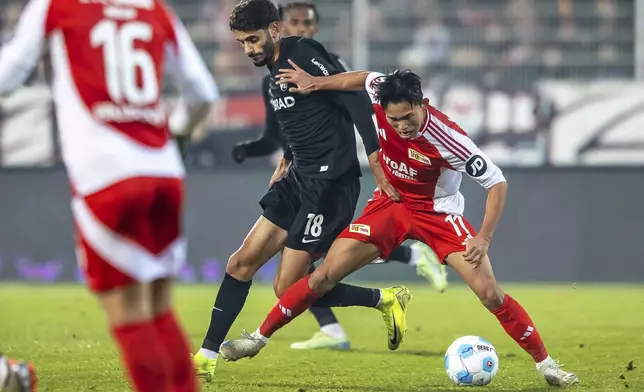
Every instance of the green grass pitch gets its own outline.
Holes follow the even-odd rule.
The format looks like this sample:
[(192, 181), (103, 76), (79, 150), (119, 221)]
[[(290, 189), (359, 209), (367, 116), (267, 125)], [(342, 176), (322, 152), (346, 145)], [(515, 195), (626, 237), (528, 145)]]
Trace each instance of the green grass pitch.
[[(464, 390), (450, 384), (443, 368), (443, 352), (455, 338), (465, 335), (480, 335), (494, 344), (500, 356), (500, 369), (494, 381), (486, 389), (492, 391), (542, 391), (551, 390), (536, 372), (530, 359), (503, 331), (494, 317), (484, 309), (466, 287), (453, 285), (443, 294), (434, 293), (428, 286), (416, 285), (410, 287), (414, 296), (408, 312), (409, 331), (399, 351), (389, 352), (386, 346), (386, 331), (378, 312), (371, 309), (339, 309), (337, 313), (352, 341), (353, 350), (349, 352), (315, 351), (294, 351), (289, 349), (289, 342), (308, 338), (317, 328), (311, 314), (304, 315), (276, 334), (269, 346), (256, 358), (235, 363), (218, 363), (216, 382), (203, 385), (202, 391), (376, 391), (387, 392)], [(551, 354), (580, 376), (580, 385), (571, 390), (588, 391), (644, 391), (644, 287), (587, 285), (531, 286), (510, 285), (505, 287), (530, 313)], [(0, 349), (13, 357), (29, 358), (37, 365), (42, 391), (127, 391), (115, 348), (106, 330), (103, 316), (96, 302), (82, 286), (30, 286), (0, 285)], [(217, 286), (179, 286), (176, 292), (176, 302), (181, 318), (195, 348), (199, 346), (208, 322)], [(256, 284), (230, 336), (237, 336), (243, 327), (253, 331), (275, 302), (271, 287)], [(634, 360), (632, 371), (626, 368)]]

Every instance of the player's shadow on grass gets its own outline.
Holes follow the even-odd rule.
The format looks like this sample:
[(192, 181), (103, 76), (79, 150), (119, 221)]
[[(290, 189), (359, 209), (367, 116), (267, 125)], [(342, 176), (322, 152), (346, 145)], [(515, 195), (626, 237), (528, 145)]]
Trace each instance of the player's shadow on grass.
[(433, 351), (425, 350), (408, 350), (394, 351), (396, 352), (382, 350), (382, 351), (373, 350), (365, 349), (352, 349), (346, 352), (352, 353), (365, 354), (402, 355), (417, 356), (426, 357), (430, 357), (443, 358), (445, 354), (442, 352)]
[[(385, 392), (416, 392), (420, 389), (416, 388), (387, 387), (379, 386), (312, 386), (307, 384), (285, 383), (254, 383), (252, 386), (276, 388), (282, 388), (286, 391), (313, 392), (318, 391), (339, 391), (343, 390), (352, 391), (362, 391)], [(446, 390), (447, 392), (451, 392), (453, 390)], [(433, 389), (431, 391), (437, 391), (439, 390)], [(460, 389), (458, 392), (462, 392)]]
[[(422, 392), (426, 391), (437, 392), (463, 392), (464, 388), (460, 387), (445, 388), (428, 386), (426, 387), (411, 386), (407, 387), (399, 386), (391, 386), (355, 385), (351, 386), (341, 385), (317, 386), (312, 386), (308, 384), (286, 383), (255, 383), (245, 385), (257, 387), (282, 388), (286, 391), (311, 392), (322, 391), (349, 391), (372, 392)], [(537, 388), (531, 387), (523, 388), (517, 387), (513, 392), (542, 392), (551, 391), (550, 387)], [(467, 387), (471, 391), (483, 391), (485, 387)], [(238, 383), (243, 385), (246, 383)]]

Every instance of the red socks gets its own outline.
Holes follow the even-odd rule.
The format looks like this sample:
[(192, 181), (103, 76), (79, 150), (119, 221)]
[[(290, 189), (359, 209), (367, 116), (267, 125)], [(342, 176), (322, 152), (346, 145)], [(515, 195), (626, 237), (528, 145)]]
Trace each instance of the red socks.
[(175, 392), (197, 392), (197, 381), (194, 369), (190, 355), (191, 350), (188, 341), (183, 332), (172, 311), (168, 311), (154, 319), (153, 323), (157, 333), (165, 350), (165, 354), (169, 359), (169, 363), (171, 370), (170, 391)]
[(310, 274), (295, 283), (284, 292), (276, 304), (270, 312), (262, 324), (259, 329), (260, 334), (265, 337), (269, 337), (282, 327), (308, 309), (319, 297), (309, 287), (309, 280)]
[(113, 328), (112, 333), (120, 348), (122, 358), (136, 392), (197, 392), (197, 381), (190, 356), (190, 346), (172, 312), (168, 312), (159, 316), (149, 323), (132, 324)]
[(520, 304), (507, 294), (505, 294), (504, 302), (500, 307), (492, 312), (497, 318), (508, 335), (514, 339), (523, 349), (531, 355), (536, 363), (541, 362), (547, 358), (548, 354), (539, 334), (528, 314)]
[(120, 348), (122, 359), (132, 381), (135, 391), (140, 392), (170, 392), (170, 365), (165, 348), (161, 345), (159, 336), (152, 323), (141, 323), (121, 326), (113, 328), (112, 333)]

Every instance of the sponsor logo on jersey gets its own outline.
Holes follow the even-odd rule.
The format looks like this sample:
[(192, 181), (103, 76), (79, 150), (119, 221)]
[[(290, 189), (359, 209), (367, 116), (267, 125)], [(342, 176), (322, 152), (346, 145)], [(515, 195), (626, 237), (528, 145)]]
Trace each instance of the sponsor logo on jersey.
[(283, 97), (275, 98), (271, 99), (270, 102), (274, 109), (274, 111), (278, 111), (284, 109), (290, 108), (294, 106), (295, 106), (295, 99), (291, 96), (285, 96), (287, 97)]
[(95, 118), (101, 121), (117, 123), (142, 122), (157, 126), (162, 126), (167, 120), (165, 106), (158, 105), (147, 108), (127, 105), (122, 106), (111, 102), (98, 102), (92, 106), (92, 113)]
[(466, 172), (472, 177), (476, 178), (480, 177), (486, 173), (488, 167), (486, 160), (482, 156), (478, 155), (473, 155), (466, 163)]
[(417, 181), (416, 176), (419, 172), (417, 170), (410, 167), (404, 162), (397, 162), (391, 159), (383, 153), (382, 156), (384, 160), (389, 171), (395, 176), (402, 179), (406, 180), (410, 180)]
[(311, 62), (320, 69), (324, 76), (329, 76), (329, 72), (323, 64), (322, 64), (314, 58), (313, 59), (312, 57)]
[(422, 154), (411, 148), (409, 148), (408, 151), (408, 157), (411, 159), (421, 162), (421, 163), (431, 165), (431, 161), (430, 158)]
[(349, 230), (350, 232), (355, 233), (362, 234), (368, 236), (370, 236), (370, 227), (369, 225), (357, 224), (351, 224)]
[(369, 87), (371, 90), (375, 90), (376, 85), (381, 82), (385, 80), (385, 76), (383, 75), (375, 77), (370, 81), (369, 86)]

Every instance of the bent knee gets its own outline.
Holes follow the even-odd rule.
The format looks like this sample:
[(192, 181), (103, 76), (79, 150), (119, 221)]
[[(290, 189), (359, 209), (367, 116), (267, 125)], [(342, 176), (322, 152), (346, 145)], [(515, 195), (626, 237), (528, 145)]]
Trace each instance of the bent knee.
[(309, 285), (313, 291), (319, 294), (322, 294), (332, 290), (341, 280), (342, 278), (335, 275), (331, 270), (324, 268), (319, 268), (312, 273), (309, 279)]
[(477, 293), (479, 298), (481, 302), (487, 309), (491, 311), (497, 309), (502, 306), (504, 298), (504, 294), (496, 282), (492, 282), (485, 285), (481, 291)]
[(281, 280), (276, 277), (273, 283), (274, 292), (277, 298), (280, 298), (284, 292), (288, 289), (289, 285), (286, 284)]
[(231, 255), (226, 266), (226, 272), (237, 280), (246, 281), (250, 280), (254, 275), (262, 264), (261, 260), (259, 260), (259, 257), (251, 252), (246, 252), (242, 248)]

